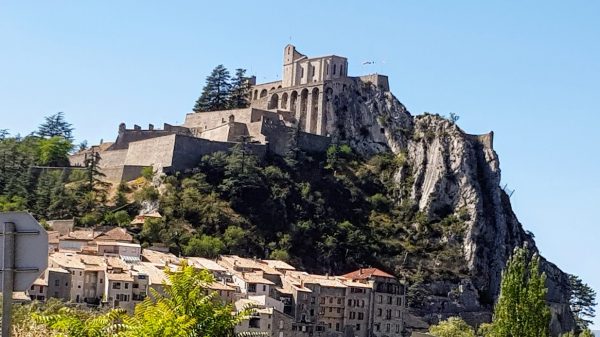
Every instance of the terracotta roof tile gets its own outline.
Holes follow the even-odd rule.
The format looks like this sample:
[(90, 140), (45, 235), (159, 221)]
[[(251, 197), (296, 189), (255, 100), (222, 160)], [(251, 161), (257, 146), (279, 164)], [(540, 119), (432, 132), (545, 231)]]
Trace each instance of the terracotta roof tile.
[(342, 276), (342, 277), (353, 280), (362, 279), (366, 279), (374, 277), (395, 278), (394, 276), (376, 268), (362, 268), (353, 272), (343, 275)]
[(124, 228), (116, 227), (98, 236), (96, 240), (99, 241), (122, 241), (131, 242), (133, 241), (133, 237), (129, 234), (127, 232)]

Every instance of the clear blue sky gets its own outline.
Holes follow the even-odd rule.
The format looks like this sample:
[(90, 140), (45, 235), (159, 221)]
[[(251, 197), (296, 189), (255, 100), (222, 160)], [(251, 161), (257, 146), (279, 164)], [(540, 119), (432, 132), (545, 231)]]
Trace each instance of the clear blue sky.
[[(533, 231), (542, 254), (568, 272), (576, 274), (600, 291), (600, 228), (597, 219), (600, 208), (599, 132), (600, 61), (600, 1), (310, 1), (235, 1), (161, 1), (0, 1), (0, 127), (22, 135), (34, 130), (44, 116), (62, 110), (75, 126), (77, 140), (114, 140), (119, 122), (144, 125), (182, 122), (185, 113), (190, 111), (211, 68), (222, 62), (227, 68), (245, 67), (261, 81), (277, 79), (281, 72), (282, 48), (291, 41), (306, 55), (338, 54), (349, 58), (350, 74), (377, 72), (389, 75), (393, 93), (414, 113), (459, 113), (461, 128), (470, 133), (496, 132), (495, 147), (500, 156), (504, 183), (516, 191), (512, 198), (513, 207), (526, 229)], [(373, 66), (363, 66), (362, 61), (376, 61)]]

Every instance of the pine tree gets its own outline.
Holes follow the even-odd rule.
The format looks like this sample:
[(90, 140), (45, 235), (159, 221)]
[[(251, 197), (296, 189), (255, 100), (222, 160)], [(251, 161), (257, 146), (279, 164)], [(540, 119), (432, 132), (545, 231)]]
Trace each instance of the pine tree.
[(575, 316), (576, 322), (579, 330), (583, 330), (587, 329), (592, 320), (595, 316), (596, 297), (596, 293), (590, 286), (586, 284), (578, 277), (574, 275), (569, 275), (570, 293), (571, 291), (570, 303), (571, 309)]
[(228, 108), (229, 99), (231, 84), (229, 83), (230, 79), (229, 71), (222, 65), (218, 65), (206, 79), (206, 83), (204, 87), (201, 95), (198, 100), (197, 100), (193, 110), (195, 112), (204, 112), (209, 111), (224, 110)]
[(73, 130), (72, 125), (65, 120), (63, 111), (58, 113), (45, 117), (45, 122), (39, 126), (38, 130), (37, 135), (44, 138), (51, 138), (57, 136), (59, 136), (71, 141), (73, 140), (72, 132)]
[(231, 84), (229, 104), (229, 108), (234, 109), (246, 108), (249, 105), (248, 98), (250, 87), (250, 83), (248, 79), (245, 75), (246, 73), (246, 69), (237, 68), (236, 70), (235, 77), (232, 79)]
[(502, 276), (500, 295), (494, 311), (492, 337), (549, 337), (550, 311), (546, 302), (547, 289), (545, 285), (546, 275), (540, 272), (540, 261), (539, 256), (535, 255), (530, 259), (527, 248), (520, 248), (515, 250), (514, 254), (509, 260)]

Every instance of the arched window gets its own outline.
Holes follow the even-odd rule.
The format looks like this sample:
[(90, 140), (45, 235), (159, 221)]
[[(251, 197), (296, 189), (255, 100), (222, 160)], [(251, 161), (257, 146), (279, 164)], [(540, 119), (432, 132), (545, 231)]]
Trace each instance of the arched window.
[(326, 65), (326, 75), (330, 74), (329, 73), (329, 62), (327, 62)]
[(340, 67), (340, 75), (344, 75), (344, 67), (342, 64)]
[(260, 98), (266, 97), (267, 95), (267, 91), (268, 90), (264, 89), (260, 92)]
[(334, 64), (333, 67), (333, 75), (337, 74), (336, 73), (336, 64)]
[(304, 67), (301, 67), (301, 78), (304, 78)]

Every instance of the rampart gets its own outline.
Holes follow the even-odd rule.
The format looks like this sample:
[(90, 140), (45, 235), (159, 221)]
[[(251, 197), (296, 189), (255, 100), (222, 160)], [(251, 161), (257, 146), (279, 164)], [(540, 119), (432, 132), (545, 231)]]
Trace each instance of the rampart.
[(108, 150), (117, 150), (126, 149), (130, 143), (143, 140), (160, 137), (173, 134), (188, 134), (190, 133), (189, 129), (171, 125), (164, 123), (164, 129), (155, 129), (151, 123), (146, 130), (135, 124), (133, 129), (127, 129), (125, 123), (121, 123), (119, 126), (118, 136), (116, 140)]
[(492, 149), (493, 149), (493, 143), (494, 133), (495, 132), (491, 131), (489, 133), (480, 135), (475, 135), (467, 134), (467, 137), (482, 144), (485, 148)]
[(385, 91), (389, 91), (389, 81), (387, 76), (378, 74), (368, 74), (370, 75), (366, 75), (358, 77), (362, 82), (369, 83), (369, 82), (373, 84), (379, 88)]

